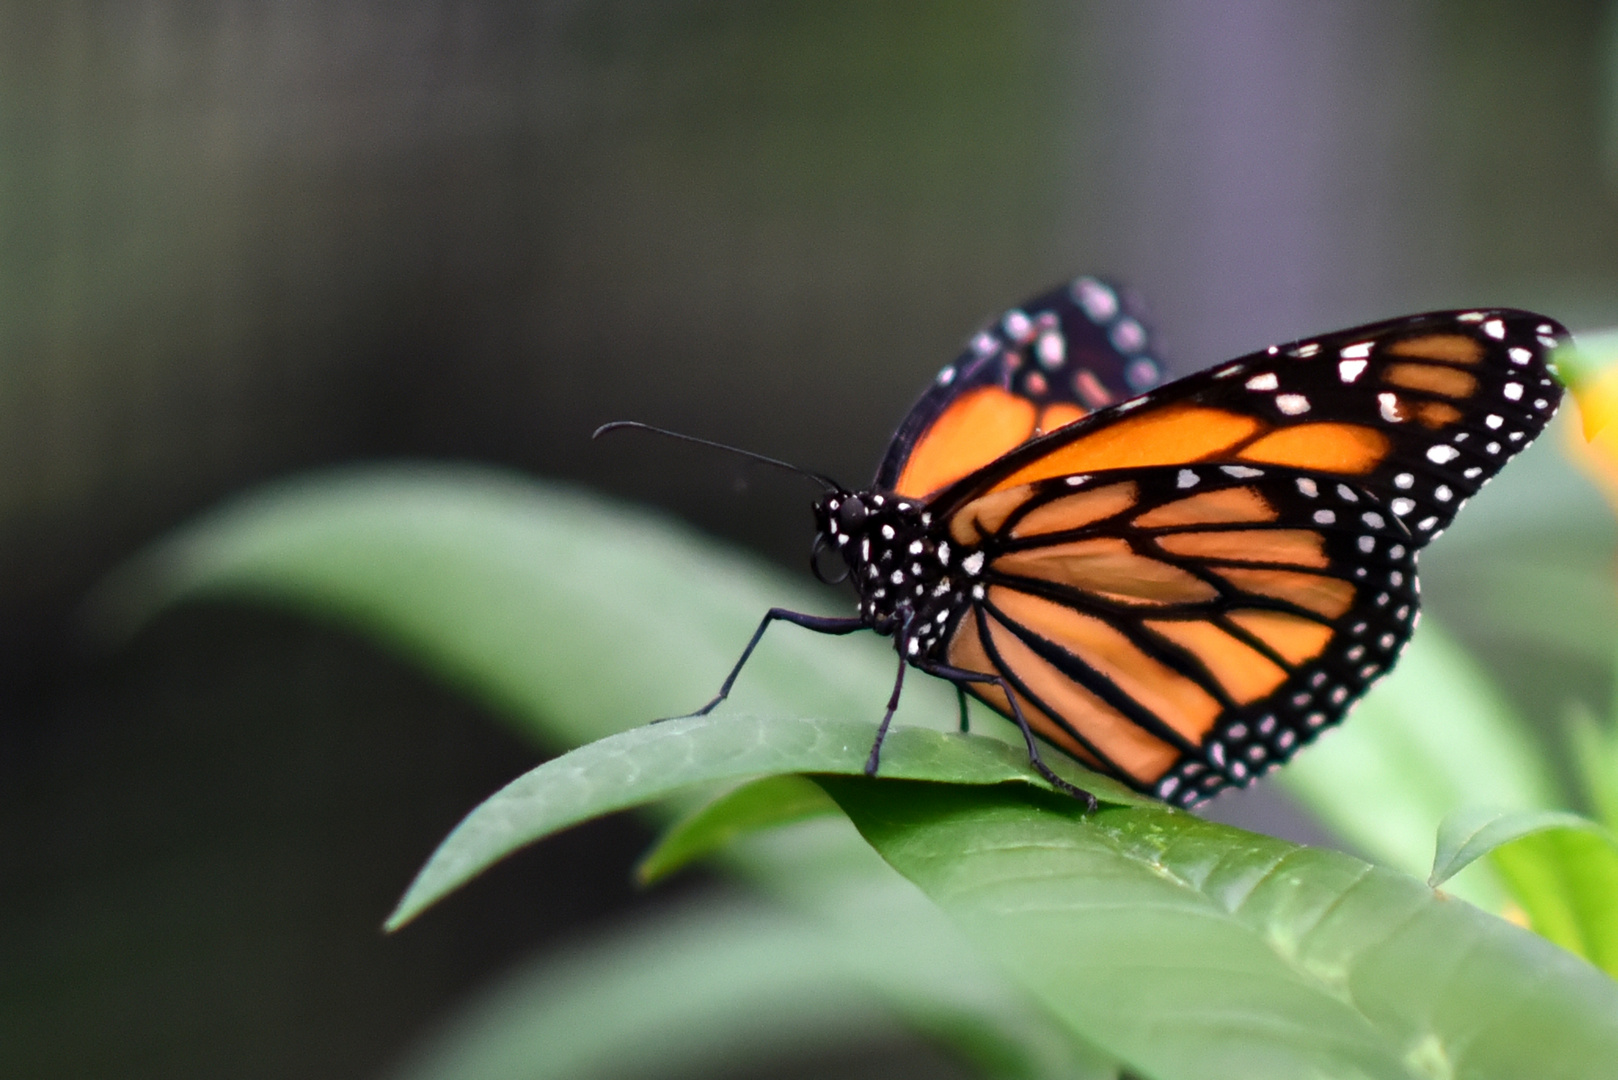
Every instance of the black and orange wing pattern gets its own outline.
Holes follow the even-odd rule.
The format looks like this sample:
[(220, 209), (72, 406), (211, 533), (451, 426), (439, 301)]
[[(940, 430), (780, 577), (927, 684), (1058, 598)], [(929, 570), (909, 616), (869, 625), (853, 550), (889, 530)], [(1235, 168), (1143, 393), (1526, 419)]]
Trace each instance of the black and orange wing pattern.
[[(1547, 359), (1566, 331), (1538, 315), (1505, 309), (1418, 315), (1267, 350), (1162, 387), (1036, 438), (949, 486), (923, 504), (972, 575), (971, 602), (956, 610), (944, 647), (949, 666), (1003, 678), (1030, 726), (1070, 754), (1161, 797), (1190, 805), (1283, 760), (1331, 723), (1391, 665), (1416, 619), (1415, 555), (1473, 494), (1544, 427), (1561, 397)], [(1015, 714), (1001, 686), (976, 683), (967, 688), (1001, 712)]]
[(908, 664), (946, 679), (1020, 723), (1033, 765), (1058, 787), (1085, 796), (1044, 765), (1034, 736), (1149, 793), (1188, 807), (1281, 763), (1330, 725), (1394, 663), (1417, 622), (1417, 556), (1480, 487), (1543, 430), (1562, 397), (1550, 360), (1567, 333), (1545, 316), (1509, 309), (1450, 311), (1401, 318), (1264, 350), (1162, 386), (1143, 328), (1107, 282), (1084, 277), (1006, 314), (949, 366), (906, 417), (868, 491), (850, 491), (821, 476), (815, 551), (838, 551), (860, 598), (855, 616), (838, 618), (771, 609), (705, 713), (722, 702), (768, 626), (779, 619), (835, 635), (867, 628), (895, 638), (900, 672), (865, 769), (874, 776)]
[(920, 499), (986, 465), (1025, 442), (1158, 385), (1162, 374), (1138, 305), (1109, 281), (1083, 276), (1007, 312), (976, 334), (956, 360), (941, 370), (933, 384), (909, 412), (892, 441), (876, 476), (874, 488)]
[(1555, 410), (1562, 392), (1550, 369), (1548, 354), (1568, 335), (1559, 324), (1533, 313), (1498, 309), (1415, 315), (1265, 350), (1187, 377), (1076, 421), (1060, 431), (1028, 442), (929, 499), (935, 513), (953, 514), (973, 500), (1045, 478), (1106, 469), (1218, 461), (1283, 465), (1351, 479), (1409, 524), (1420, 544), (1441, 533), (1461, 504), (1541, 431)]
[[(972, 591), (974, 601), (949, 638), (947, 659), (955, 669), (1002, 674), (1016, 695), (1023, 718), (1044, 738), (1085, 763), (1166, 799), (1192, 804), (1228, 785), (1241, 785), (1285, 759), (1335, 718), (1392, 664), (1416, 622), (1415, 544), (1406, 528), (1362, 488), (1306, 471), (1268, 466), (1216, 465), (1131, 468), (1040, 480), (1004, 515), (973, 517), (970, 550), (983, 556)], [(967, 689), (998, 710), (1013, 716), (1003, 689), (977, 684)]]

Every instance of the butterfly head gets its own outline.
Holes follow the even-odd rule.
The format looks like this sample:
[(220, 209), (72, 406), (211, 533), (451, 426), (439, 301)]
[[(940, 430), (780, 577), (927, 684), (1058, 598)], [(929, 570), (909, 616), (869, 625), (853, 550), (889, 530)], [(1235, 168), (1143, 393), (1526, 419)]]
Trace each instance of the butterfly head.
[[(851, 492), (839, 490), (822, 497), (814, 506), (818, 529), (817, 550), (836, 549), (860, 598), (860, 614), (878, 633), (899, 633), (907, 650), (914, 639), (918, 651), (929, 651), (941, 641), (944, 628), (963, 601), (964, 578), (957, 566), (961, 553), (953, 551), (947, 538), (935, 534), (933, 515), (921, 504), (882, 492)], [(936, 617), (947, 610), (944, 620)]]

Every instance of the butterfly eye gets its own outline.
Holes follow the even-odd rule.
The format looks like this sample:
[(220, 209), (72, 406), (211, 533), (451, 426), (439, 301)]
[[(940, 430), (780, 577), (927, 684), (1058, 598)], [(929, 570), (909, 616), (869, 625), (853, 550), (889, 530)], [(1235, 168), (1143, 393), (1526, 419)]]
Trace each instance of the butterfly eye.
[(861, 500), (857, 496), (846, 499), (839, 505), (836, 512), (839, 524), (845, 533), (851, 533), (864, 523), (868, 515), (868, 510)]

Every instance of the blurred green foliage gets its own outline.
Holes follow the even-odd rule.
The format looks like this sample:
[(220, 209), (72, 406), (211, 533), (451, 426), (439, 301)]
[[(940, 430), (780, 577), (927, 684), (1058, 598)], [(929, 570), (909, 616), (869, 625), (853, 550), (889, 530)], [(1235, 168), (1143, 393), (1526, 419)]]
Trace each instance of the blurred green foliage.
[[(653, 518), (576, 493), (471, 469), (366, 470), (312, 479), (246, 498), (183, 531), (122, 572), (100, 595), (102, 625), (127, 631), (171, 604), (208, 596), (252, 599), (347, 623), (394, 645), (555, 745), (588, 743), (513, 782), (467, 818), (424, 869), (389, 925), (400, 925), (499, 858), (582, 819), (640, 804), (688, 805), (692, 789), (735, 790), (687, 814), (667, 842), (709, 850), (861, 958), (839, 973), (990, 1076), (1104, 1075), (1113, 1060), (1151, 1077), (1345, 1075), (1587, 1076), (1618, 1054), (1618, 982), (1491, 914), (1445, 898), (1397, 871), (1215, 825), (1075, 774), (1112, 807), (1086, 818), (1075, 801), (1048, 792), (1013, 744), (957, 733), (946, 688), (922, 681), (903, 718), (888, 746), (880, 781), (861, 776), (874, 707), (892, 670), (880, 642), (772, 634), (737, 688), (737, 701), (714, 715), (645, 726), (639, 722), (699, 698), (766, 603), (791, 598), (789, 583)], [(1360, 846), (1390, 865), (1446, 878), (1472, 863), (1466, 894), (1498, 910), (1505, 896), (1546, 938), (1613, 971), (1618, 918), (1618, 854), (1601, 825), (1546, 810), (1577, 805), (1533, 736), (1464, 653), (1429, 624), (1409, 658), (1341, 728), (1287, 771), (1290, 787)], [(557, 988), (593, 970), (584, 956), (564, 982), (543, 978), (520, 1004), (502, 997), (498, 1015), (476, 1014), (427, 1057), (443, 1077), (491, 1058), (517, 1069), (524, 1051), (613, 1075), (644, 1025), (674, 1024), (679, 1062), (704, 1048), (717, 1062), (758, 1019), (738, 986), (805, 995), (804, 1025), (825, 1031), (815, 975), (798, 987), (779, 947), (717, 966), (676, 1020), (640, 1010), (686, 946), (647, 933), (636, 965), (631, 945), (602, 944), (599, 1023), (565, 1022), (581, 999)], [(884, 859), (942, 907), (956, 929), (927, 919), (925, 944), (891, 922), (850, 924), (858, 892), (893, 893), (843, 832), (832, 856), (824, 811), (792, 785), (736, 784), (758, 776), (814, 775)], [(740, 944), (698, 919), (716, 955), (745, 956)], [(1612, 738), (1607, 723), (1585, 727), (1584, 746)], [(699, 839), (704, 830), (726, 835), (724, 848)], [(899, 922), (919, 918), (913, 893)], [(555, 1035), (534, 1044), (532, 1023)]]
[[(449, 819), (533, 757), (704, 699), (735, 649), (730, 630), (656, 654), (629, 622), (611, 641), (526, 640), (462, 617), (465, 648), (445, 647), (410, 619), (322, 603), (323, 622), (209, 604), (170, 615), (116, 657), (86, 657), (71, 629), (83, 593), (112, 566), (219, 498), (299, 469), (387, 457), (486, 461), (653, 503), (760, 554), (757, 563), (691, 556), (689, 571), (755, 581), (735, 620), (808, 594), (760, 566), (802, 564), (802, 493), (701, 457), (586, 444), (596, 422), (633, 415), (761, 448), (857, 481), (914, 393), (983, 315), (1080, 270), (1118, 275), (1149, 295), (1168, 358), (1186, 370), (1275, 340), (1415, 309), (1502, 302), (1548, 311), (1577, 329), (1618, 323), (1615, 29), (1611, 3), (947, 3), (376, 0), (130, 3), (0, 3), (0, 848), (0, 989), (13, 1068), (80, 1077), (372, 1074), (472, 980), (538, 940), (466, 894), (403, 942), (373, 938), (385, 896)], [(1610, 667), (1618, 626), (1610, 596), (1611, 520), (1568, 471), (1524, 461), (1472, 508), (1423, 566), (1430, 607), (1498, 692), (1493, 713), (1524, 724), (1557, 803), (1611, 819)], [(850, 644), (762, 661), (746, 708), (761, 714), (866, 717), (889, 675)], [(634, 825), (548, 844), (580, 890), (546, 894), (549, 940), (605, 915), (616, 863), (595, 844), (633, 845)], [(1003, 1027), (1032, 1014), (991, 975), (978, 997), (943, 964), (931, 974), (971, 1007), (910, 1010), (905, 1026), (968, 1030), (994, 1002)], [(1356, 851), (1420, 875), (1442, 808), (1422, 789), (1396, 807), (1409, 825), (1385, 849), (1356, 833)], [(600, 649), (634, 656), (655, 691), (607, 704)], [(1067, 1042), (1030, 1020), (1005, 1048), (1039, 1046), (1054, 1075), (1073, 1067)], [(1466, 896), (1505, 898), (1502, 876), (1484, 859), (1453, 883)], [(551, 735), (517, 722), (518, 742), (444, 686), (513, 717), (544, 713)], [(950, 704), (916, 679), (903, 723), (926, 722)], [(566, 678), (536, 678), (513, 665), (543, 650), (571, 663)], [(527, 890), (506, 876), (503, 913), (530, 911)], [(902, 887), (888, 923), (924, 926)], [(1591, 719), (1564, 753), (1569, 701)], [(506, 586), (440, 567), (452, 580), (498, 595)], [(437, 687), (385, 649), (426, 658)], [(689, 596), (676, 586), (646, 596), (677, 611)], [(584, 580), (568, 615), (599, 603)]]

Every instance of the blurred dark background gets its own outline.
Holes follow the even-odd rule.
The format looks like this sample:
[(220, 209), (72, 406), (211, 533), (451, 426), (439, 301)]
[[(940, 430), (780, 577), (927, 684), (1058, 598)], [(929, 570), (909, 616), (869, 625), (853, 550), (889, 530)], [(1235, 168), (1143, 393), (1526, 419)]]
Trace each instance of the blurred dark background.
[[(0, 1074), (33, 1077), (377, 1077), (446, 1010), (517, 957), (708, 881), (637, 898), (624, 874), (647, 836), (624, 820), (577, 831), (498, 871), (402, 937), (384, 941), (375, 927), (430, 846), (477, 800), (538, 758), (536, 749), (401, 662), (339, 632), (264, 612), (203, 606), (172, 614), (112, 656), (86, 648), (74, 625), (79, 603), (104, 573), (188, 516), (256, 482), (334, 463), (406, 457), (492, 462), (654, 504), (800, 570), (810, 533), (802, 488), (706, 455), (586, 436), (600, 421), (631, 416), (742, 445), (862, 482), (910, 400), (983, 318), (1081, 270), (1125, 278), (1149, 299), (1166, 356), (1180, 373), (1279, 340), (1420, 309), (1505, 303), (1548, 311), (1578, 329), (1618, 323), (1618, 117), (1611, 4), (1432, 2), (867, 3), (857, 2), (130, 2), (0, 3)], [(828, 1057), (843, 1077), (876, 1064)]]

